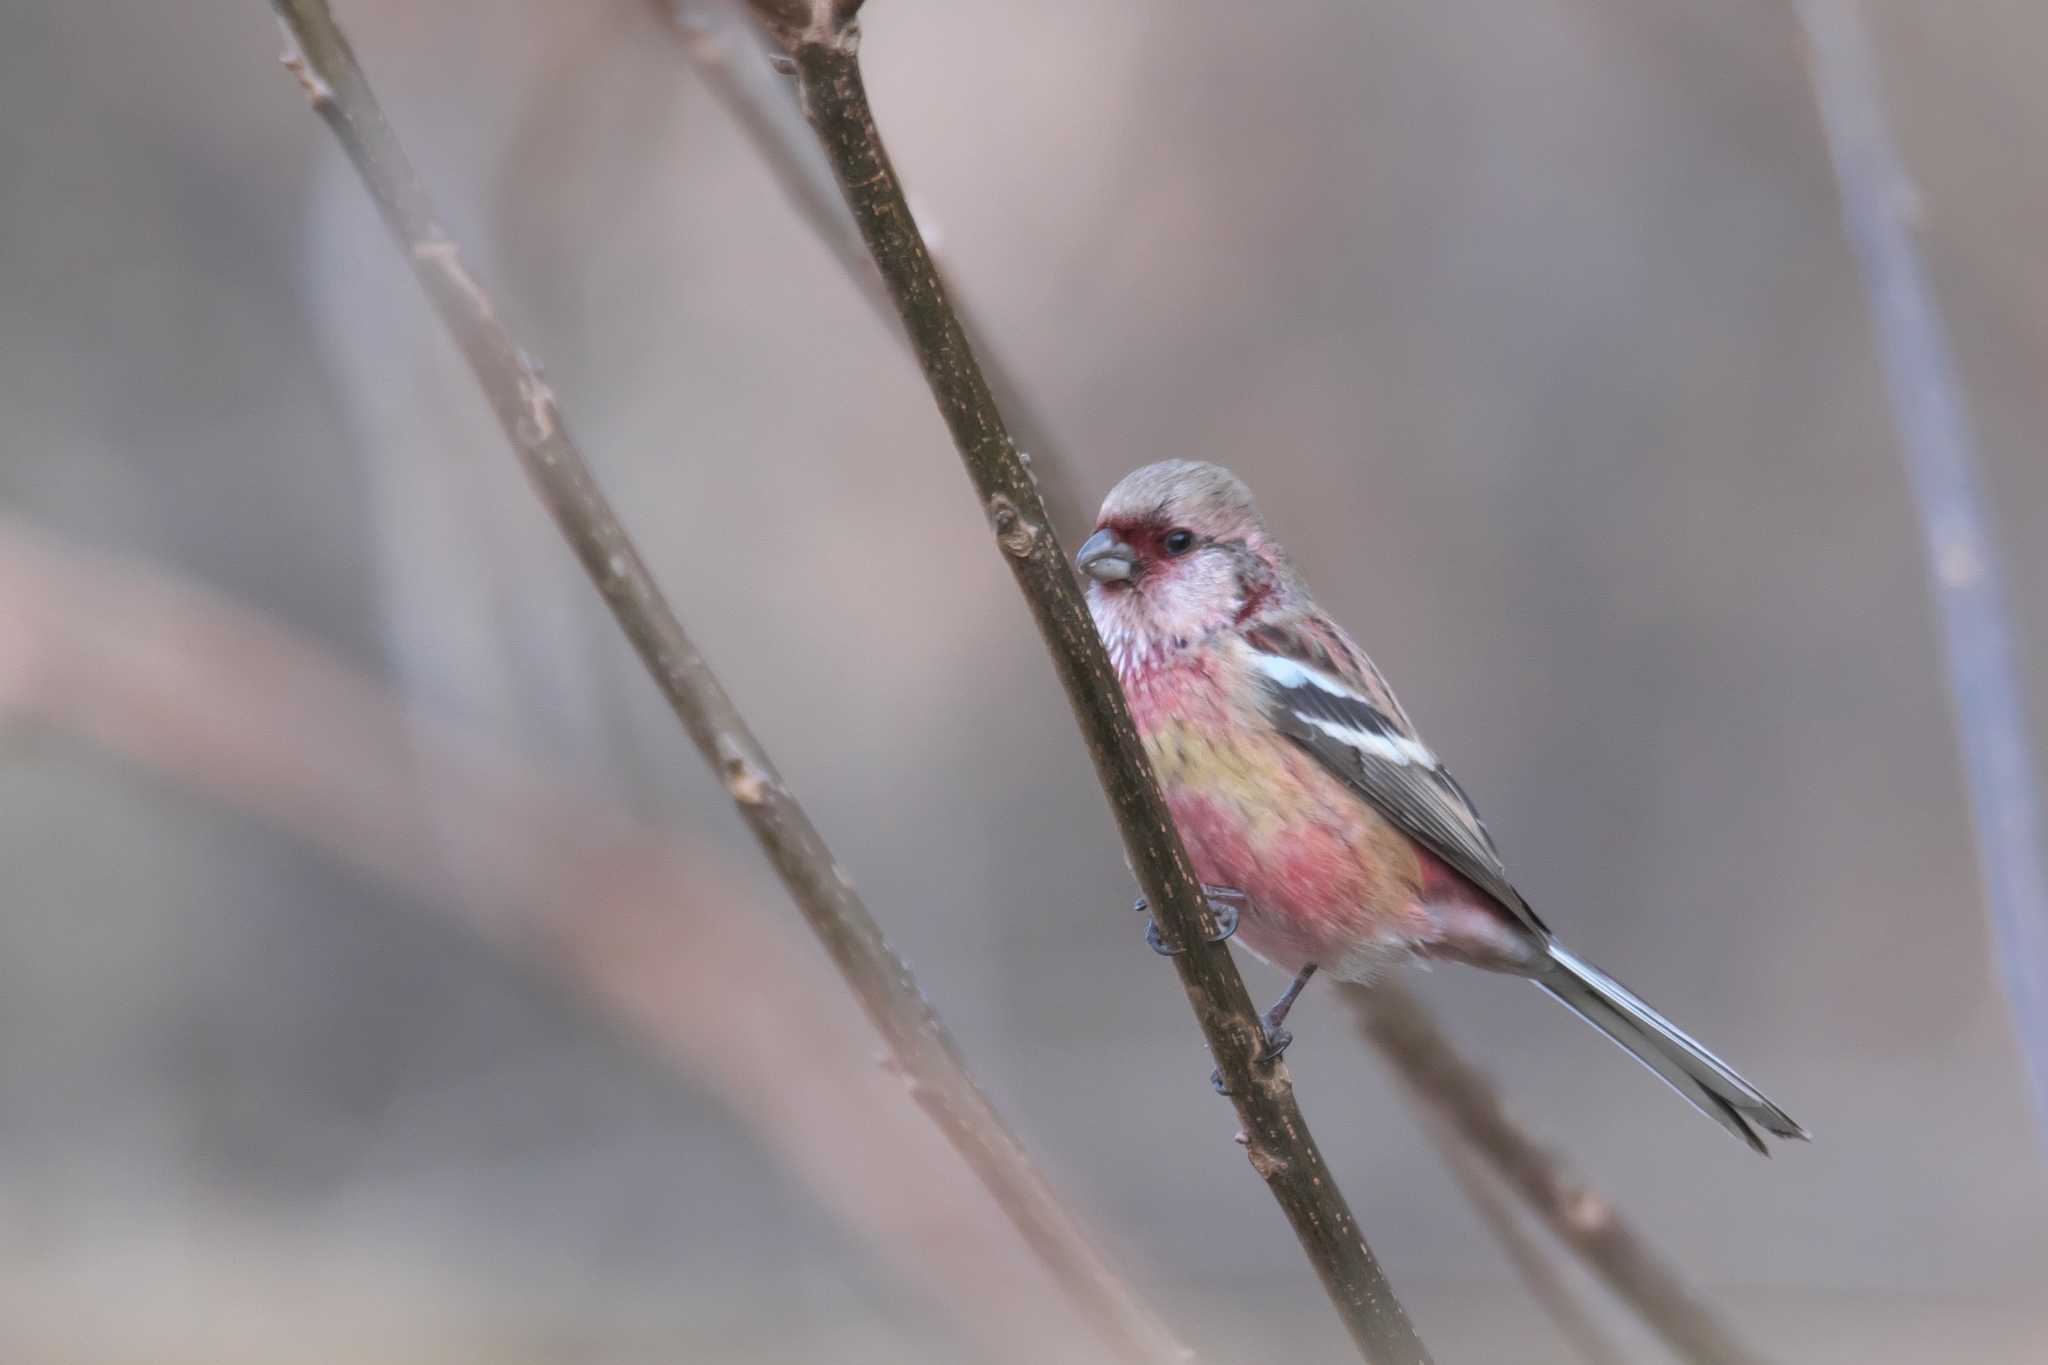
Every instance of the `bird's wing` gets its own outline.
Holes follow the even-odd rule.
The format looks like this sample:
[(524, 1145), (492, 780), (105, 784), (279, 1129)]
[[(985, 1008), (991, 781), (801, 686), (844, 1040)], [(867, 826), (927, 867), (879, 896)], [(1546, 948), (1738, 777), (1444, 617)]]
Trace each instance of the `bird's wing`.
[(1246, 633), (1251, 666), (1262, 685), (1268, 720), (1416, 841), (1486, 893), (1525, 926), (1547, 938), (1549, 932), (1511, 884), (1499, 854), (1467, 795), (1419, 737), (1371, 660), (1340, 634), (1304, 621), (1301, 625), (1264, 625)]

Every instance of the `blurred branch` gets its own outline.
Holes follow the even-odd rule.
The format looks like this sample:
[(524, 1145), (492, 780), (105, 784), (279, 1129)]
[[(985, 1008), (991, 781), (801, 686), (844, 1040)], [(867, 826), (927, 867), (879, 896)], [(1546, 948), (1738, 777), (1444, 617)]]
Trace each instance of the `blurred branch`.
[[(772, 42), (740, 0), (656, 0), (657, 8), (670, 17), (699, 76), (732, 117), (802, 219), (830, 251), (893, 336), (909, 345), (892, 299), (861, 238), (859, 228), (840, 193), (828, 161), (802, 115), (790, 80), (771, 66)], [(1046, 505), (1072, 529), (1082, 529), (1088, 511), (1042, 417), (936, 258), (933, 267), (945, 283), (963, 332), (972, 345), (983, 374), (1038, 482)]]
[[(673, 12), (692, 60), (746, 132), (761, 157), (783, 185), (804, 221), (819, 235), (869, 299), (887, 310), (892, 333), (905, 338), (880, 275), (858, 236), (858, 227), (831, 177), (830, 168), (801, 113), (793, 87), (770, 69), (764, 32), (742, 9), (740, 0), (656, 0), (662, 11)], [(1426, 1114), (1437, 1073), (1399, 1052), (1411, 1035), (1427, 1039), (1435, 1053), (1452, 1060), (1452, 1077), (1476, 1073), (1428, 1016), (1421, 1002), (1402, 992), (1386, 1009), (1417, 1021), (1420, 1028), (1369, 1031), (1368, 1038), (1415, 1089), (1410, 1092)], [(1053, 521), (1086, 528), (1092, 517), (1074, 487), (1070, 470), (1063, 458), (1050, 452), (1030, 463)], [(1015, 400), (1004, 394), (984, 358), (983, 372), (1006, 414)], [(976, 356), (986, 356), (980, 343), (972, 343)], [(1457, 1157), (1446, 1153), (1456, 1172)]]
[[(800, 212), (869, 299), (892, 308), (872, 259), (858, 240), (856, 223), (829, 179), (829, 167), (805, 124), (792, 88), (770, 70), (757, 25), (739, 13), (738, 0), (657, 0), (664, 10), (673, 10), (697, 68), (733, 114)], [(1368, 1029), (1367, 1036), (1408, 1084), (1408, 1092), (1425, 1113), (1455, 1111), (1472, 1090), (1459, 1082), (1477, 1075), (1413, 997), (1389, 987), (1388, 1016), (1409, 1021), (1411, 1028)], [(1444, 1158), (1519, 1266), (1532, 1249), (1499, 1223), (1497, 1202), (1465, 1176), (1472, 1154), (1493, 1162), (1502, 1152), (1544, 1155), (1513, 1127), (1494, 1101), (1484, 1122), (1505, 1129), (1514, 1141), (1445, 1148)], [(1730, 1342), (1731, 1338), (1646, 1250), (1647, 1270), (1636, 1274), (1621, 1265), (1607, 1276), (1628, 1299), (1627, 1284), (1662, 1281), (1667, 1303), (1685, 1305), (1672, 1344)], [(1089, 512), (1074, 489), (1066, 463), (1047, 448), (1031, 466), (1055, 521), (1083, 528)], [(1569, 1336), (1575, 1308), (1554, 1304), (1536, 1285), (1536, 1272), (1523, 1271)], [(1541, 1213), (1540, 1186), (1517, 1180), (1502, 1166), (1504, 1181)], [(1007, 414), (1016, 400), (992, 374), (984, 359), (984, 374)], [(1700, 1350), (1691, 1357), (1703, 1362), (1751, 1359), (1737, 1347), (1718, 1354)], [(1597, 1331), (1589, 1328), (1580, 1345), (1588, 1359), (1600, 1359)], [(1412, 1043), (1427, 1043), (1427, 1057), (1407, 1051)], [(976, 356), (987, 354), (963, 323)], [(1657, 1327), (1659, 1315), (1630, 1300)], [(1621, 1250), (1643, 1245), (1631, 1238)]]
[(402, 702), (311, 640), (160, 568), (81, 550), (0, 518), (0, 718), (47, 725), (89, 741), (291, 835), (431, 906), (447, 909), (490, 941), (537, 957), (659, 1053), (670, 1069), (715, 1091), (840, 1220), (972, 1333), (987, 1356), (1026, 1365), (1051, 1358), (1097, 1360), (1092, 1334), (968, 1168), (908, 1098), (903, 1080), (874, 1065), (873, 1036), (809, 957), (755, 916), (734, 911), (747, 893), (714, 851), (680, 848), (606, 796), (560, 780), (521, 755), (443, 726), (424, 727)]
[(1673, 1272), (1605, 1197), (1579, 1181), (1507, 1115), (1491, 1079), (1463, 1059), (1412, 996), (1391, 981), (1370, 987), (1343, 986), (1364, 1036), (1381, 1051), (1418, 1104), (1477, 1151), (1534, 1212), (1664, 1339), (1675, 1353), (1696, 1365), (1762, 1365), (1708, 1307), (1693, 1297)]
[(681, 38), (683, 50), (704, 83), (733, 118), (800, 217), (830, 251), (889, 330), (901, 340), (900, 323), (851, 216), (843, 204), (829, 166), (791, 96), (791, 81), (773, 68), (767, 38), (740, 0), (656, 0), (656, 5)]
[(1049, 649), (1118, 821), (1129, 859), (1165, 942), (1180, 951), (1172, 958), (1241, 1120), (1248, 1156), (1289, 1220), (1358, 1348), (1372, 1361), (1425, 1362), (1425, 1352), (1321, 1156), (1296, 1102), (1285, 1064), (1258, 1064), (1264, 1040), (1256, 1010), (1203, 898), (1139, 741), (1119, 686), (1030, 471), (1016, 450), (912, 217), (869, 108), (856, 55), (855, 3), (754, 0), (754, 11), (798, 68), (803, 106), (899, 314), (1001, 548)]
[(1839, 188), (1844, 226), (1862, 273), (1923, 539), (1933, 601), (1941, 620), (1944, 661), (1971, 812), (1979, 867), (2002, 980), (2030, 1078), (2038, 1119), (2048, 1131), (2048, 867), (2044, 867), (2041, 805), (2006, 593), (1977, 471), (1978, 457), (1941, 314), (1911, 231), (1919, 200), (1886, 123), (1874, 57), (1855, 0), (1798, 0), (1796, 8), (1807, 38), (1811, 78)]
[(1533, 1298), (1537, 1300), (1561, 1336), (1587, 1365), (1628, 1365), (1625, 1358), (1598, 1325), (1590, 1311), (1552, 1265), (1545, 1249), (1524, 1231), (1515, 1208), (1508, 1203), (1494, 1183), (1497, 1178), (1479, 1159), (1475, 1149), (1439, 1118), (1428, 1123), (1440, 1153), (1458, 1185), (1499, 1242)]
[(292, 43), (284, 60), (359, 172), (418, 278), (472, 369), (530, 480), (690, 737), (720, 775), (744, 820), (890, 1049), (916, 1097), (976, 1172), (1097, 1330), (1122, 1358), (1166, 1361), (1183, 1354), (1166, 1329), (1120, 1280), (1031, 1163), (973, 1080), (948, 1033), (668, 605), (585, 462), (537, 365), (517, 346), (435, 215), (427, 190), (406, 157), (324, 0), (274, 0)]

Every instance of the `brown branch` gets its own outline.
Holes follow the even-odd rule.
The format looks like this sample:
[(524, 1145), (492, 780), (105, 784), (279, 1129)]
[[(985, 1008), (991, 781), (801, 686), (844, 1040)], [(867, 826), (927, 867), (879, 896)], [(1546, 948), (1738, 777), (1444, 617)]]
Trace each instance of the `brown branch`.
[[(802, 220), (825, 245), (894, 337), (908, 345), (895, 305), (839, 189), (833, 173), (796, 102), (789, 80), (769, 67), (768, 37), (740, 0), (657, 0), (657, 7), (672, 18), (686, 54), (700, 78), (733, 119)], [(942, 260), (933, 263), (1017, 445), (1026, 453), (1054, 522), (1081, 529), (1088, 508), (1073, 486), (1070, 463), (1061, 458), (1050, 427), (953, 284)]]
[(292, 836), (560, 974), (678, 1073), (717, 1093), (839, 1220), (968, 1330), (988, 1357), (1023, 1365), (1051, 1358), (1108, 1359), (983, 1188), (894, 1077), (874, 1065), (875, 1037), (807, 952), (737, 906), (746, 892), (715, 850), (681, 847), (604, 794), (578, 788), (504, 747), (442, 725), (423, 727), (401, 701), (314, 642), (249, 609), (155, 567), (83, 550), (0, 518), (0, 720), (39, 724), (92, 743)]
[(1428, 1124), (1439, 1152), (1459, 1187), (1501, 1246), (1532, 1297), (1536, 1299), (1561, 1336), (1588, 1365), (1626, 1365), (1626, 1360), (1570, 1286), (1564, 1282), (1543, 1248), (1521, 1226), (1517, 1212), (1496, 1186), (1497, 1179), (1470, 1144), (1439, 1118), (1431, 1117)]
[[(887, 313), (892, 332), (903, 337), (891, 299), (815, 140), (810, 134), (789, 84), (769, 69), (759, 26), (742, 13), (741, 0), (656, 0), (662, 11), (672, 13), (693, 65), (748, 138), (805, 223), (818, 235), (870, 302)], [(1403, 992), (1385, 1004), (1389, 1013), (1413, 1022), (1413, 1027), (1368, 1031), (1369, 1040), (1408, 1083), (1408, 1092), (1424, 1113), (1458, 1104), (1458, 1077), (1478, 1074), (1432, 1021), (1420, 1002)], [(1085, 527), (1088, 511), (1073, 487), (1070, 468), (1044, 437), (1030, 434), (1045, 429), (1023, 406), (1018, 387), (1003, 376), (955, 297), (953, 309), (1010, 426), (1037, 454), (1030, 466), (1054, 522)], [(1411, 1039), (1427, 1040), (1433, 1055), (1449, 1059), (1450, 1066), (1440, 1072), (1403, 1050)], [(1708, 1309), (1681, 1289), (1695, 1316), (1712, 1320)], [(1490, 1161), (1495, 1153), (1484, 1147), (1466, 1147), (1465, 1153)], [(1448, 1149), (1443, 1155), (1457, 1175), (1459, 1156)], [(1508, 1186), (1521, 1196), (1529, 1187), (1507, 1178)], [(1461, 1178), (1466, 1193), (1480, 1204), (1480, 1196)], [(1522, 1135), (1521, 1149), (1536, 1150), (1533, 1141)]]
[(341, 143), (484, 391), (526, 474), (692, 740), (715, 768), (757, 841), (890, 1049), (916, 1097), (969, 1163), (1108, 1344), (1123, 1358), (1166, 1361), (1184, 1355), (1167, 1330), (1120, 1279), (1057, 1198), (968, 1073), (951, 1037), (666, 602), (568, 433), (562, 414), (537, 365), (518, 347), (444, 229), (324, 0), (273, 0), (292, 44), (285, 57), (315, 110)]
[(1135, 731), (1128, 709), (1031, 473), (1017, 452), (908, 208), (869, 108), (860, 73), (850, 5), (818, 2), (799, 20), (787, 5), (756, 0), (756, 13), (796, 63), (804, 106), (896, 307), (995, 534), (1051, 654), (1119, 823), (1128, 856), (1165, 942), (1180, 951), (1173, 961), (1240, 1117), (1248, 1156), (1286, 1214), (1358, 1348), (1374, 1362), (1419, 1362), (1428, 1357), (1323, 1160), (1299, 1110), (1285, 1066), (1254, 1061), (1264, 1044), (1257, 1013), (1203, 898)]
[(1344, 987), (1364, 1036), (1380, 1050), (1417, 1102), (1474, 1147), (1567, 1246), (1571, 1248), (1684, 1359), (1700, 1365), (1761, 1365), (1762, 1359), (1737, 1341), (1715, 1313), (1691, 1295), (1674, 1272), (1605, 1198), (1568, 1173), (1554, 1154), (1539, 1145), (1507, 1115), (1491, 1079), (1463, 1059), (1407, 991), (1386, 981), (1371, 988)]

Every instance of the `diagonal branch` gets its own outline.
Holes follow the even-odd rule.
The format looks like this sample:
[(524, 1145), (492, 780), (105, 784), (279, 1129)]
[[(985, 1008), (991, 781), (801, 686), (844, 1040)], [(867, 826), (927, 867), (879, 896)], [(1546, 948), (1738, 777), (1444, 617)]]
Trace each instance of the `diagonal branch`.
[(970, 1335), (979, 1359), (1038, 1365), (1047, 1359), (1105, 1360), (1092, 1334), (900, 1081), (873, 1065), (874, 1038), (801, 947), (754, 914), (732, 913), (746, 889), (721, 856), (645, 824), (615, 794), (581, 787), (516, 750), (437, 718), (424, 727), (399, 699), (317, 643), (247, 607), (160, 567), (85, 549), (0, 516), (0, 725), (48, 725), (173, 779), (459, 920), (486, 942), (537, 959), (666, 1061), (671, 1072), (718, 1093), (791, 1173), (861, 1241)]
[(858, 32), (847, 4), (819, 1), (799, 16), (797, 4), (755, 0), (755, 12), (796, 64), (805, 109), (893, 300), (1004, 555), (1048, 647), (1119, 823), (1126, 851), (1165, 942), (1180, 951), (1173, 960), (1239, 1115), (1249, 1158), (1283, 1209), (1357, 1346), (1370, 1361), (1426, 1362), (1426, 1353), (1325, 1164), (1297, 1105), (1285, 1064), (1258, 1064), (1263, 1038), (1256, 1011), (1202, 896), (1137, 736), (1122, 694), (1031, 473), (1020, 458), (910, 213), (867, 101), (856, 54)]
[[(657, 7), (671, 18), (690, 60), (703, 81), (736, 122), (797, 213), (832, 254), (891, 332), (907, 343), (890, 294), (840, 193), (830, 166), (795, 101), (790, 82), (770, 67), (765, 35), (746, 9), (745, 0), (657, 0)], [(1058, 454), (1050, 429), (947, 275), (942, 261), (933, 265), (947, 289), (955, 313), (1018, 444), (1027, 457), (1055, 523), (1079, 528), (1087, 510), (1072, 484), (1072, 469)]]
[(1101, 1336), (1121, 1359), (1175, 1361), (1183, 1354), (1166, 1329), (1118, 1277), (1049, 1187), (968, 1073), (955, 1044), (768, 757), (669, 607), (574, 443), (538, 366), (516, 344), (439, 222), (424, 185), (398, 143), (325, 0), (273, 0), (291, 41), (284, 61), (358, 170), (419, 280), (472, 369), (530, 481), (700, 752), (720, 773), (735, 804), (813, 930), (888, 1044), (914, 1094), (985, 1184)]
[(1498, 1176), (1484, 1164), (1477, 1149), (1463, 1139), (1439, 1117), (1432, 1117), (1428, 1125), (1455, 1181), (1501, 1245), (1510, 1262), (1557, 1331), (1587, 1365), (1627, 1365), (1624, 1356), (1553, 1265), (1545, 1249), (1523, 1229), (1518, 1213), (1497, 1187)]
[[(662, 11), (671, 12), (696, 71), (730, 112), (797, 210), (899, 337), (903, 337), (889, 295), (787, 82), (770, 70), (759, 27), (742, 10), (742, 0), (657, 0)], [(1506, 1167), (1499, 1167), (1504, 1183), (1541, 1213), (1538, 1190), (1566, 1183), (1552, 1156), (1507, 1116), (1489, 1090), (1475, 1090), (1460, 1081), (1479, 1074), (1432, 1021), (1422, 1003), (1404, 991), (1380, 1002), (1387, 1019), (1406, 1026), (1369, 1029), (1366, 1038), (1405, 1080), (1407, 1092), (1423, 1112), (1449, 1112), (1470, 1153), (1490, 1163), (1512, 1152), (1523, 1167), (1550, 1166), (1554, 1173), (1543, 1181), (1516, 1180)], [(1639, 1253), (1650, 1257), (1650, 1273), (1635, 1274), (1618, 1261), (1603, 1272), (1611, 1287), (1680, 1354), (1706, 1365), (1723, 1358), (1699, 1353), (1702, 1346), (1735, 1338), (1638, 1237), (1603, 1254), (1620, 1258)], [(953, 306), (1010, 427), (1038, 455), (1030, 464), (1054, 523), (1084, 527), (1088, 513), (1073, 485), (1071, 471), (1041, 433), (1045, 430), (998, 367), (956, 298)], [(1660, 1285), (1687, 1308), (1683, 1314), (1671, 1315), (1661, 1299), (1637, 1297)], [(1407, 1050), (1412, 1040), (1426, 1041), (1429, 1057), (1445, 1060), (1441, 1071)], [(1470, 1134), (1501, 1134), (1501, 1141), (1473, 1143)], [(1591, 1261), (1588, 1245), (1567, 1240), (1567, 1245)], [(1460, 1157), (1446, 1151), (1455, 1173)]]
[(1871, 48), (1855, 0), (1799, 0), (1795, 6), (1807, 40), (1810, 75), (1838, 185), (1844, 227), (1863, 275), (1911, 490), (1921, 525), (1931, 596), (1940, 618), (1945, 669), (1975, 838), (1979, 874), (2009, 1008), (2030, 1079), (2037, 1118), (2048, 1132), (2048, 856), (2043, 849), (2043, 811), (2004, 581), (1977, 470), (1980, 461), (1938, 304), (1907, 219), (1917, 196), (1888, 129)]
[(1653, 1328), (1680, 1357), (1697, 1365), (1762, 1365), (1762, 1360), (1737, 1341), (1717, 1316), (1687, 1290), (1675, 1273), (1603, 1196), (1580, 1182), (1507, 1115), (1491, 1079), (1463, 1059), (1408, 992), (1389, 981), (1369, 989), (1349, 987), (1343, 993), (1356, 1012), (1360, 1029), (1388, 1059), (1417, 1103), (1474, 1148), (1541, 1219)]

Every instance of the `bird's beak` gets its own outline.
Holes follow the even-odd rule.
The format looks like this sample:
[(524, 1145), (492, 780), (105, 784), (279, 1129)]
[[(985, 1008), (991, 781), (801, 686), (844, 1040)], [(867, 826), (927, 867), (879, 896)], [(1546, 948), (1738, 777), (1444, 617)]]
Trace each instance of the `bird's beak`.
[(1100, 529), (1088, 538), (1079, 549), (1075, 561), (1077, 568), (1098, 582), (1124, 581), (1132, 577), (1137, 556), (1130, 546), (1122, 542), (1108, 529)]

